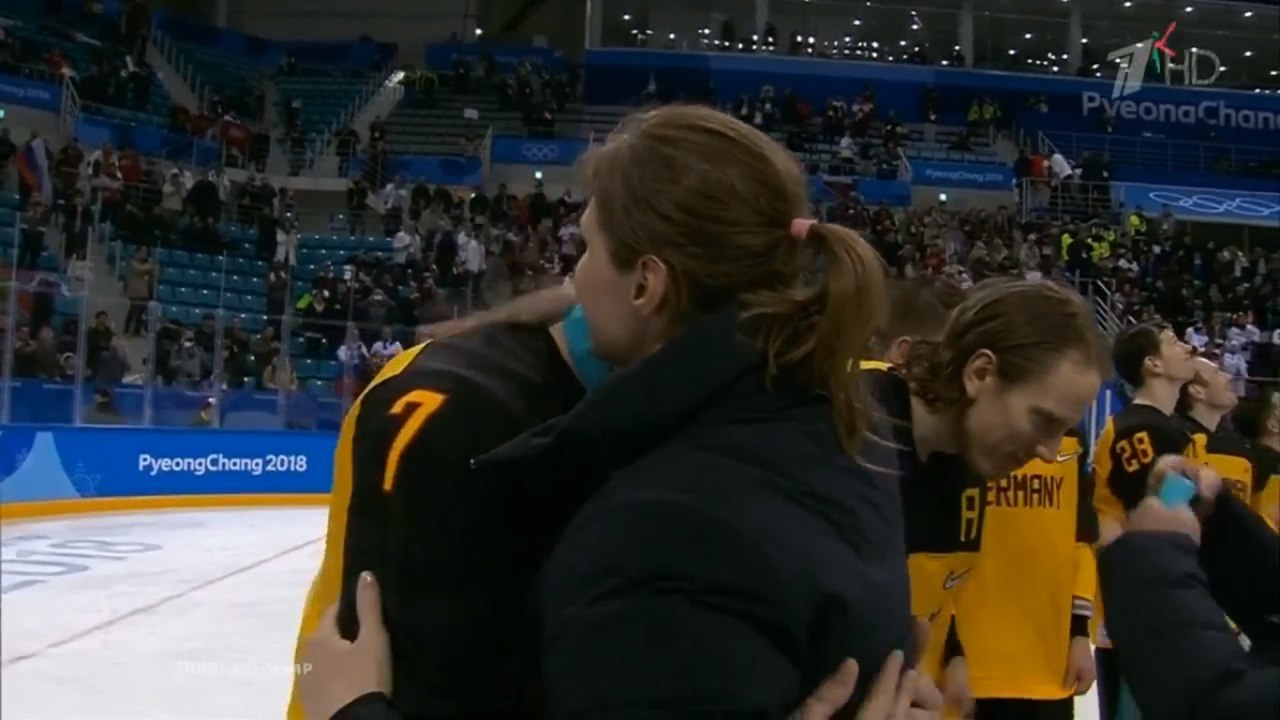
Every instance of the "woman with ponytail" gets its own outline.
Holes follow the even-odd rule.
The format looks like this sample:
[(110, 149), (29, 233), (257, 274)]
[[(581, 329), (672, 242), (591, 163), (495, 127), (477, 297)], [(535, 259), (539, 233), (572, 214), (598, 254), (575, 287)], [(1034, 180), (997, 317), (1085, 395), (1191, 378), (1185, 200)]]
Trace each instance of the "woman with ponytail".
[[(668, 106), (638, 114), (583, 159), (593, 199), (581, 221), (586, 248), (573, 276), (578, 309), (554, 337), (589, 392), (570, 412), (490, 452), (471, 456), (465, 488), (492, 486), (485, 507), (438, 515), (460, 539), (477, 526), (520, 540), (509, 553), (482, 556), (502, 570), (469, 587), (468, 612), (483, 619), (489, 596), (529, 597), (531, 631), (506, 633), (490, 649), (495, 671), (517, 677), (523, 647), (540, 647), (539, 684), (502, 700), (521, 717), (781, 718), (803, 707), (796, 717), (830, 717), (810, 712), (823, 680), (841, 667), (882, 668), (888, 686), (904, 698), (895, 708), (875, 709), (869, 681), (828, 707), (861, 706), (865, 720), (931, 718), (941, 703), (931, 685), (897, 684), (904, 665), (896, 651), (915, 652), (897, 478), (863, 464), (857, 456), (872, 413), (849, 357), (864, 357), (885, 306), (885, 275), (879, 255), (852, 230), (810, 220), (806, 180), (791, 154), (763, 134), (713, 109)], [(439, 545), (423, 578), (471, 549)], [(387, 717), (354, 701), (334, 718)], [(588, 354), (613, 372), (585, 374)], [(445, 666), (437, 679), (446, 684), (457, 668)], [(441, 628), (440, 638), (457, 642), (454, 628)], [(401, 630), (387, 623), (393, 648)], [(372, 704), (384, 702), (373, 685)]]

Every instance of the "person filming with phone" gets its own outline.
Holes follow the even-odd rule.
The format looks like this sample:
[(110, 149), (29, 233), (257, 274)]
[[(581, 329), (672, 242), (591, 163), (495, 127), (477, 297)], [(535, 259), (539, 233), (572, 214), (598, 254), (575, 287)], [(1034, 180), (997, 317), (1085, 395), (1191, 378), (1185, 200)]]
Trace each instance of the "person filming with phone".
[[(1280, 657), (1275, 640), (1280, 630), (1280, 540), (1266, 522), (1230, 493), (1216, 474), (1183, 457), (1165, 456), (1154, 466), (1150, 487), (1156, 496), (1145, 498), (1126, 518), (1123, 534), (1099, 553), (1099, 578), (1107, 606), (1107, 628), (1114, 645), (1121, 672), (1143, 717), (1165, 720), (1280, 718)], [(1178, 485), (1186, 485), (1186, 495), (1176, 498)]]

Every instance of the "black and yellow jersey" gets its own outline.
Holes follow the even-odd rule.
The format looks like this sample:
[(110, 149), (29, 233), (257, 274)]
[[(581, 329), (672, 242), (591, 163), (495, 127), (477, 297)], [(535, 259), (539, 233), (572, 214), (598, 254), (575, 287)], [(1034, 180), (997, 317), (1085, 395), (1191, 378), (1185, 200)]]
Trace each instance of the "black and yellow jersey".
[(1228, 430), (1210, 429), (1194, 418), (1184, 414), (1176, 417), (1191, 435), (1194, 456), (1222, 478), (1223, 485), (1245, 504), (1250, 505), (1257, 479), (1254, 469), (1254, 451), (1243, 437), (1236, 433)]
[[(394, 704), (405, 716), (521, 716), (535, 684), (537, 624), (526, 606), (536, 564), (529, 560), (551, 543), (538, 510), (510, 497), (508, 478), (492, 477), (472, 467), (472, 459), (573, 408), (584, 391), (545, 328), (497, 324), (409, 350), (394, 358), (357, 400), (343, 421), (337, 445), (326, 543), (321, 568), (306, 599), (299, 642), (312, 633), (325, 609), (340, 600), (339, 625), (344, 637), (355, 637), (354, 588), (360, 571), (372, 571), (378, 579), (393, 651)], [(288, 710), (289, 720), (301, 720), (303, 713), (295, 696)]]
[[(1117, 535), (1125, 514), (1138, 505), (1147, 495), (1149, 477), (1156, 460), (1162, 455), (1173, 454), (1195, 457), (1195, 448), (1190, 434), (1178, 420), (1153, 406), (1135, 402), (1109, 418), (1098, 439), (1094, 457), (1094, 503), (1103, 539)], [(1101, 594), (1095, 602), (1093, 627), (1095, 644), (1105, 647), (1111, 646), (1106, 634)]]
[(1092, 545), (1098, 540), (1098, 525), (1092, 502), (1092, 479), (1087, 469), (1087, 446), (1075, 431), (1064, 437), (1054, 461), (1033, 460), (1008, 476), (987, 481), (981, 550), (962, 592), (956, 597), (956, 627), (967, 661), (970, 686), (976, 698), (1061, 699), (1073, 694), (1064, 685), (1070, 638), (1085, 635), (1098, 583)]
[(1151, 405), (1134, 403), (1109, 418), (1099, 437), (1095, 454), (1095, 506), (1101, 523), (1118, 522), (1125, 512), (1132, 510), (1146, 497), (1150, 473), (1158, 457), (1168, 454), (1195, 456), (1190, 433), (1177, 420)]
[(1250, 447), (1254, 472), (1254, 480), (1251, 499), (1249, 503), (1251, 509), (1265, 520), (1272, 529), (1280, 531), (1280, 451), (1253, 442)]
[(957, 455), (933, 454), (923, 461), (919, 459), (912, 432), (910, 394), (906, 381), (895, 373), (873, 369), (866, 372), (869, 391), (893, 424), (893, 442), (897, 455), (896, 467), (900, 469), (901, 490), (911, 587), (912, 614), (929, 621), (932, 629), (929, 645), (922, 651), (920, 666), (936, 678), (940, 676), (945, 661), (961, 651), (952, 621), (954, 595), (970, 574), (981, 545), (986, 483)]

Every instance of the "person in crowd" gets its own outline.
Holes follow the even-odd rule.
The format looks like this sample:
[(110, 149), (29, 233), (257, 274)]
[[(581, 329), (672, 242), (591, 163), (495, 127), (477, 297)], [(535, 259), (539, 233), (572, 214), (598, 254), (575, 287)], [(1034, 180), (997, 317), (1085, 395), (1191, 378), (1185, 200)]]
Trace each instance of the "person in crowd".
[(1193, 480), (1198, 490), (1190, 508), (1165, 506), (1158, 498), (1147, 496), (1126, 516), (1123, 535), (1099, 552), (1098, 572), (1108, 607), (1107, 628), (1115, 643), (1116, 660), (1142, 716), (1173, 720), (1272, 718), (1280, 714), (1280, 657), (1274, 645), (1246, 650), (1232, 622), (1248, 637), (1275, 635), (1276, 616), (1280, 614), (1280, 537), (1220, 482), (1215, 472), (1184, 458), (1168, 455), (1157, 462), (1147, 484), (1155, 493), (1173, 472)]
[[(354, 582), (362, 568), (374, 571), (383, 585), (391, 633), (413, 633), (414, 652), (395, 659), (397, 707), (410, 715), (444, 698), (489, 712), (524, 706), (534, 682), (536, 619), (499, 609), (524, 597), (519, 589), (547, 556), (541, 601), (545, 636), (559, 640), (541, 648), (541, 691), (552, 714), (578, 715), (630, 707), (703, 707), (785, 714), (802, 703), (846, 657), (877, 668), (893, 648), (910, 646), (911, 623), (895, 490), (849, 457), (865, 428), (847, 361), (867, 343), (883, 300), (883, 271), (874, 251), (849, 230), (798, 220), (807, 210), (804, 179), (785, 151), (759, 133), (706, 108), (678, 107), (640, 114), (587, 162), (597, 191), (582, 223), (587, 247), (574, 278), (579, 300), (577, 350), (497, 351), (513, 328), (503, 324), (398, 356), (364, 399), (406, 397), (423, 380), (403, 370), (439, 359), (478, 370), (504, 357), (529, 363), (494, 400), (441, 399), (464, 388), (456, 383), (419, 392), (399, 410), (419, 413), (439, 448), (408, 458), (394, 452), (370, 480), (339, 475), (337, 496), (367, 497), (368, 481), (396, 490), (396, 467), (435, 460), (440, 478), (457, 471), (447, 458), (476, 458), (469, 512), (487, 512), (485, 477), (505, 478), (502, 491), (521, 512), (489, 526), (483, 538), (449, 541), (470, 551), (438, 557), (434, 581), (496, 570), (519, 585), (482, 601), (493, 607), (482, 627), (414, 598), (442, 593), (415, 583), (366, 543), (395, 529), (392, 518), (352, 514), (340, 545), (373, 553), (327, 559), (304, 617), (303, 637), (319, 625), (321, 608), (343, 595), (344, 632), (354, 638)], [(592, 612), (579, 599), (603, 562), (638, 590), (671, 574), (705, 578), (664, 599), (631, 592), (608, 612)], [(493, 452), (502, 442), (461, 417), (453, 422), (467, 437), (439, 436), (449, 428), (430, 412), (488, 416), (486, 426), (513, 436), (559, 414), (542, 442), (531, 435)], [(650, 505), (619, 495), (619, 516), (593, 491), (614, 472), (611, 488), (658, 483), (671, 500)], [(711, 480), (727, 462), (738, 476), (739, 510), (720, 520), (709, 514), (720, 492)], [(582, 383), (593, 386), (599, 373), (565, 361), (580, 354), (633, 368), (600, 384), (582, 403)], [(787, 608), (770, 597), (783, 584), (789, 596), (823, 600), (803, 614), (741, 614), (748, 607)], [(787, 581), (766, 579), (779, 568), (764, 547), (805, 547), (787, 555)], [(821, 518), (780, 488), (792, 485), (823, 498)], [(838, 517), (857, 534), (809, 535)], [(701, 600), (705, 587), (745, 600), (729, 605)], [(678, 185), (646, 182), (644, 168), (683, 179)], [(552, 414), (515, 423), (510, 413), (520, 407)], [(382, 703), (375, 687), (343, 702)], [(835, 306), (865, 308), (866, 317), (823, 312)], [(794, 637), (796, 656), (765, 637)], [(616, 553), (621, 536), (631, 536), (630, 560)], [(674, 548), (692, 542), (710, 551), (694, 556)], [(531, 328), (531, 350), (548, 337), (543, 328)], [(422, 483), (404, 483), (402, 492), (434, 492)], [(653, 467), (633, 463), (645, 456), (670, 459)], [(743, 218), (740, 196), (760, 197)], [(817, 622), (821, 643), (802, 651)], [(667, 399), (661, 405), (635, 401), (659, 392)], [(511, 402), (535, 389), (539, 404)], [(588, 505), (566, 534), (557, 538), (585, 501)], [(734, 169), (706, 175), (727, 157)], [(696, 453), (681, 439), (698, 437), (704, 444)], [(621, 651), (629, 658), (622, 664), (602, 658)], [(634, 181), (660, 192), (634, 193)], [(693, 243), (679, 227), (699, 228)], [(739, 539), (742, 534), (758, 539), (749, 550)], [(482, 658), (466, 649), (487, 646)]]
[(173, 349), (169, 359), (169, 365), (173, 373), (173, 384), (194, 390), (206, 376), (206, 371), (211, 367), (210, 363), (203, 350), (196, 344), (194, 333), (189, 329), (183, 332), (180, 343)]
[(129, 301), (129, 308), (125, 317), (123, 331), (125, 335), (136, 337), (145, 334), (147, 317), (147, 303), (153, 298), (157, 275), (157, 267), (152, 261), (146, 246), (139, 246), (130, 260), (124, 277), (124, 292)]

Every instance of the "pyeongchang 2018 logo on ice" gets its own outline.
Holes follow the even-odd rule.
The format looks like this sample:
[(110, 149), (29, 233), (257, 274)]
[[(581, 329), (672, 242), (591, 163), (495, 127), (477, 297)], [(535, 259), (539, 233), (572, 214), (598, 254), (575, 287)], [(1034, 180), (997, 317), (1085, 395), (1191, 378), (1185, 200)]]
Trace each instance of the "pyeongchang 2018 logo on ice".
[[(1184, 85), (1204, 86), (1213, 84), (1221, 73), (1222, 63), (1218, 56), (1211, 51), (1199, 48), (1191, 48), (1179, 62), (1179, 52), (1169, 45), (1169, 40), (1177, 25), (1176, 21), (1170, 23), (1163, 35), (1153, 32), (1150, 39), (1110, 52), (1106, 60), (1117, 62), (1119, 66), (1111, 95), (1112, 101), (1130, 96), (1140, 91), (1149, 66), (1164, 77), (1166, 84), (1175, 84), (1175, 73), (1180, 73)], [(1212, 61), (1212, 74), (1202, 74), (1201, 60)]]

